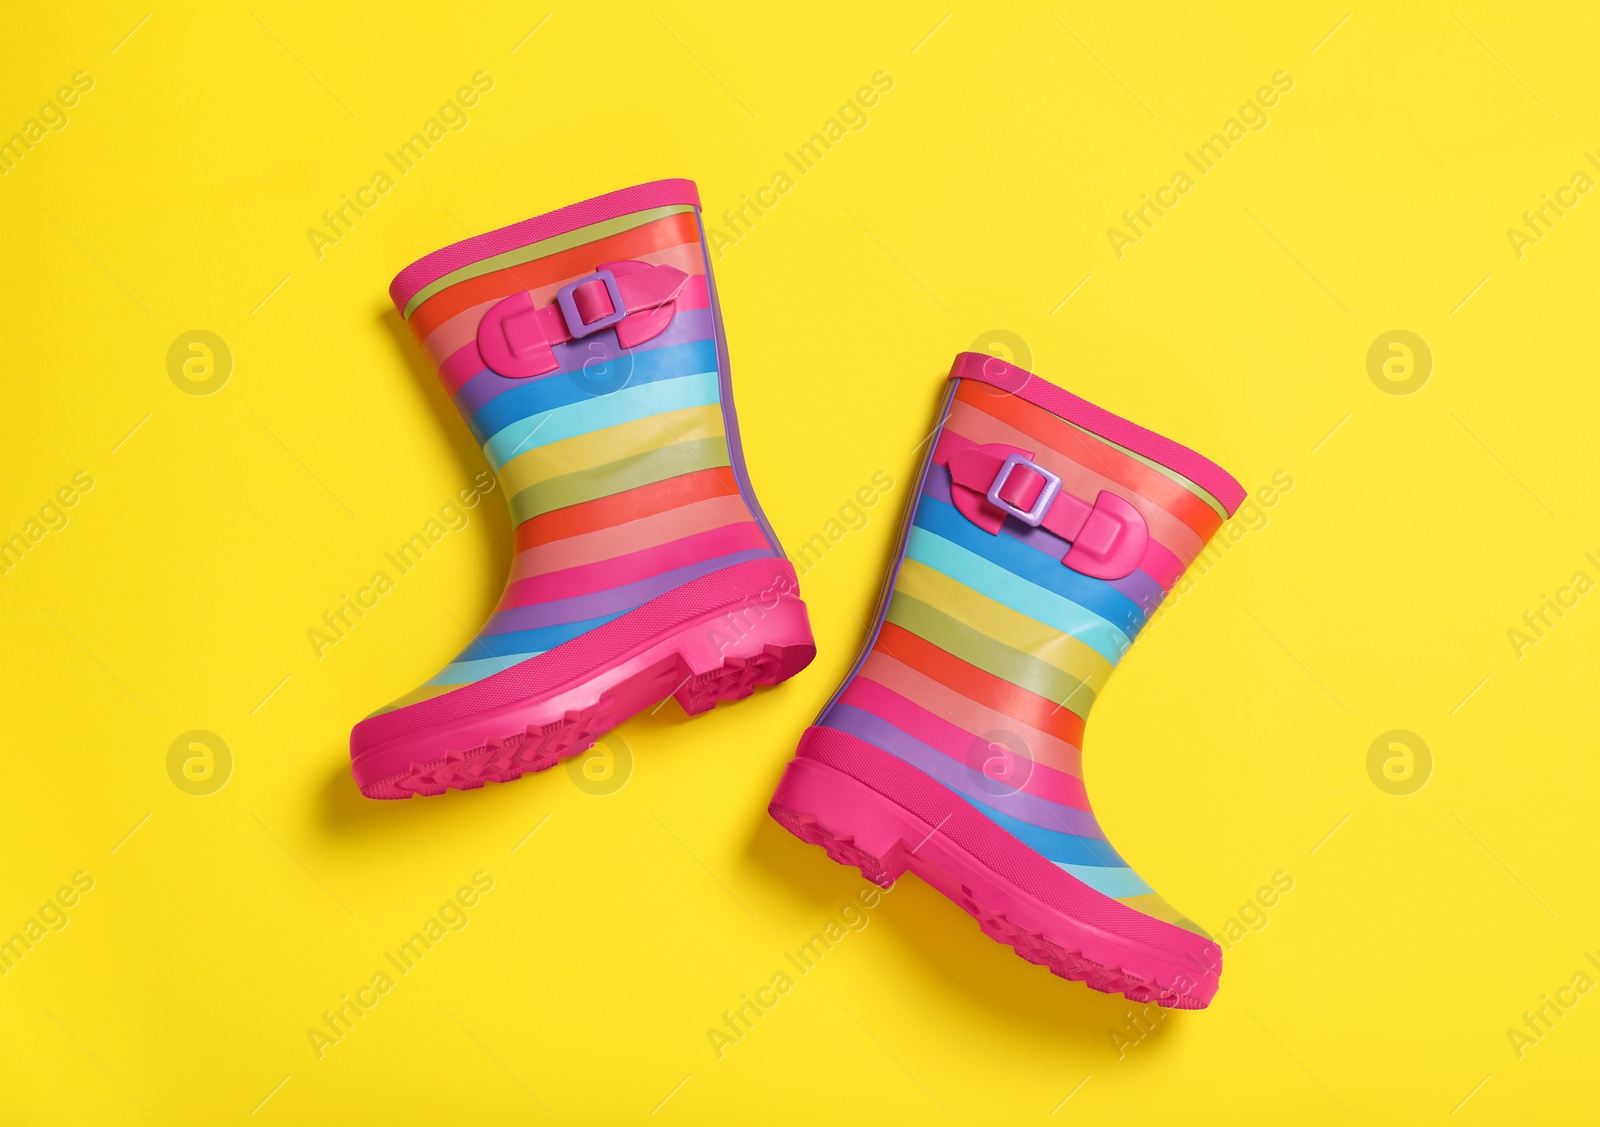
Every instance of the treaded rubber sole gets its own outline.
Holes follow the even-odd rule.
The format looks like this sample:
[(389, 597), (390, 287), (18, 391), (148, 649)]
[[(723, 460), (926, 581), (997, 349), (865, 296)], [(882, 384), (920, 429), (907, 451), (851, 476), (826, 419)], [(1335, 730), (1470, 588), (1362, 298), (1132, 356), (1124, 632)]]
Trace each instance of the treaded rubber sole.
[[(700, 616), (601, 666), (586, 677), (544, 694), (513, 702), (494, 711), (504, 721), (504, 735), (461, 742), (468, 746), (448, 747), (449, 737), (423, 733), (425, 747), (446, 744), (442, 754), (400, 759), (406, 765), (373, 778), (372, 761), (394, 763), (396, 751), (380, 748), (355, 760), (352, 768), (363, 795), (373, 799), (399, 799), (481, 788), (487, 782), (508, 782), (549, 768), (592, 747), (599, 738), (638, 713), (673, 698), (690, 717), (711, 710), (720, 702), (747, 699), (757, 687), (776, 685), (804, 669), (816, 655), (803, 603), (787, 598), (759, 623), (714, 646), (707, 644), (727, 610)], [(480, 731), (484, 725), (473, 717), (471, 730)]]
[[(822, 847), (834, 862), (858, 869), (867, 881), (887, 889), (904, 873), (912, 872), (974, 918), (985, 935), (1012, 948), (1018, 956), (1066, 979), (1083, 982), (1091, 989), (1173, 1009), (1205, 1009), (1216, 989), (1216, 981), (1202, 982), (1173, 964), (1158, 969), (1152, 952), (1048, 908), (938, 834), (938, 830), (854, 778), (826, 766), (802, 759), (791, 763), (769, 807), (770, 816), (801, 841)], [(1019, 914), (1051, 916), (1052, 937), (1013, 918)]]

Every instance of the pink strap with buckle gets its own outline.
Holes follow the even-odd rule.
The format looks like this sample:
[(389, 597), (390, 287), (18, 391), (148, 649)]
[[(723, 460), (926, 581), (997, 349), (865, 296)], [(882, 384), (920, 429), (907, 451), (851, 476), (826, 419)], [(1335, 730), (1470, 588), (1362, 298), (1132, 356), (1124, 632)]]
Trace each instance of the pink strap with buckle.
[(1032, 461), (1033, 452), (1004, 444), (994, 443), (970, 447), (952, 454), (948, 460), (954, 506), (977, 526), (997, 536), (1009, 515), (1071, 543), (1062, 563), (1085, 575), (1106, 580), (1121, 579), (1135, 570), (1143, 558), (1149, 541), (1149, 529), (1141, 513), (1123, 497), (1102, 489), (1092, 504), (1062, 490), (1060, 478)]
[(535, 309), (531, 293), (523, 291), (507, 297), (489, 309), (480, 322), (477, 334), (477, 348), (486, 366), (502, 376), (521, 379), (548, 373), (560, 367), (552, 347), (614, 327), (620, 347), (631, 348), (656, 337), (667, 328), (676, 312), (675, 302), (689, 275), (671, 266), (628, 260), (600, 264), (595, 273), (561, 288), (556, 303)]

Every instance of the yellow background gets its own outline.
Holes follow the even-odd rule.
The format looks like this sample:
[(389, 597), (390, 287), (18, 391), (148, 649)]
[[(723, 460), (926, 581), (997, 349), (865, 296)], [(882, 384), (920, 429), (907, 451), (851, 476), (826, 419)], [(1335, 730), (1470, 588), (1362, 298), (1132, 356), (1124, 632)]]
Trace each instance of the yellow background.
[[(0, 983), (0, 1118), (8, 1122), (539, 1122), (838, 1122), (1495, 1121), (1588, 1108), (1600, 993), (1582, 1001), (1519, 1059), (1506, 1033), (1600, 948), (1595, 900), (1593, 683), (1600, 596), (1587, 595), (1519, 658), (1506, 633), (1597, 555), (1593, 315), (1600, 198), (1586, 197), (1519, 259), (1506, 233), (1600, 149), (1593, 13), (1584, 6), (1128, 6), (586, 5), (546, 8), (266, 3), (16, 10), (7, 16), (0, 138), (13, 134), (78, 70), (95, 86), (0, 183), (6, 352), (0, 531), (17, 532), (80, 470), (95, 484), (1, 581), (5, 734), (0, 940), (81, 869), (94, 887)], [(485, 466), (384, 293), (395, 271), (436, 246), (601, 192), (663, 175), (697, 179), (710, 222), (755, 191), (878, 70), (895, 82), (869, 116), (716, 263), (750, 468), (767, 513), (791, 547), (817, 531), (880, 469), (897, 488), (804, 579), (820, 656), (792, 683), (690, 722), (672, 705), (621, 728), (634, 773), (614, 795), (589, 794), (564, 768), (505, 787), (401, 804), (362, 800), (347, 773), (350, 724), (437, 671), (493, 606), (509, 559), (509, 521), (495, 496), (319, 659), (306, 632)], [(1092, 791), (1113, 840), (1160, 892), (1217, 931), (1280, 869), (1295, 886), (1232, 950), (1212, 1009), (1171, 1015), (1119, 1054), (1131, 1006), (1025, 964), (912, 879), (719, 1060), (705, 1034), (865, 885), (771, 823), (763, 809), (798, 736), (854, 657), (950, 358), (996, 330), (1018, 335), (1041, 374), (1212, 456), (1254, 489), (1284, 471), (1296, 484), (1149, 632), (1097, 708), (1088, 746)], [(455, 932), (319, 1060), (306, 1035), (478, 870), (495, 883)], [(1295, 84), (1247, 138), (1119, 260), (1106, 233), (1279, 70)], [(306, 234), (480, 69), (495, 85), (453, 132), (319, 260)], [(194, 328), (226, 340), (234, 369), (215, 395), (185, 394), (167, 375), (168, 346)], [(168, 777), (168, 745), (194, 728), (220, 735), (235, 761), (223, 789), (196, 797)], [(1394, 328), (1421, 335), (1435, 360), (1421, 391), (1394, 396), (1368, 377), (1368, 346)], [(1369, 745), (1394, 728), (1420, 735), (1434, 761), (1426, 787), (1397, 797), (1368, 775)]]

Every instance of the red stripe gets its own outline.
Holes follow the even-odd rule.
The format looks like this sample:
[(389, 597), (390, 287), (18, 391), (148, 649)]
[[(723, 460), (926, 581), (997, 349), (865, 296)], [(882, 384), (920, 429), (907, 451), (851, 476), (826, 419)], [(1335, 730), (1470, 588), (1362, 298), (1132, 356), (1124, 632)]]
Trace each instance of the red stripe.
[(599, 262), (635, 258), (654, 250), (699, 240), (698, 223), (693, 212), (666, 217), (623, 232), (518, 265), (464, 280), (446, 288), (418, 305), (408, 322), (418, 341), (424, 341), (441, 324), (474, 305), (523, 290), (532, 290), (593, 271)]
[(514, 531), (514, 553), (519, 553), (541, 543), (559, 540), (613, 526), (716, 496), (739, 495), (739, 490), (730, 467), (717, 467), (676, 477), (539, 515), (519, 524)]
[(886, 620), (881, 627), (874, 648), (944, 685), (996, 711), (1053, 736), (1077, 748), (1082, 748), (1083, 720), (1067, 708), (995, 676), (954, 656), (922, 638)]

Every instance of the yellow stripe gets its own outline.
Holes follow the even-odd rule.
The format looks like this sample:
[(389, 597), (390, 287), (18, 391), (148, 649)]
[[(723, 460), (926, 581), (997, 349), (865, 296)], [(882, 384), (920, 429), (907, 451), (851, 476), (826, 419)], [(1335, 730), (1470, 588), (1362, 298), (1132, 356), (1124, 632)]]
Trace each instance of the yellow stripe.
[(1049, 665), (1084, 683), (1090, 690), (1098, 694), (1108, 680), (1112, 666), (1102, 655), (1076, 638), (1019, 613), (915, 560), (904, 560), (894, 589), (929, 605), (1002, 644)]
[(724, 425), (720, 405), (712, 404), (667, 412), (566, 439), (527, 451), (508, 462), (498, 473), (509, 497), (530, 486), (557, 477), (586, 471), (629, 457), (696, 440), (723, 437)]

